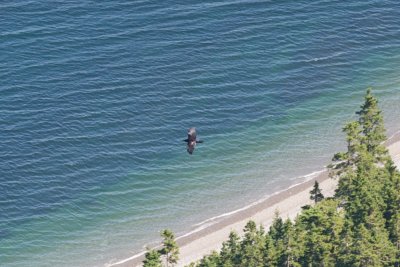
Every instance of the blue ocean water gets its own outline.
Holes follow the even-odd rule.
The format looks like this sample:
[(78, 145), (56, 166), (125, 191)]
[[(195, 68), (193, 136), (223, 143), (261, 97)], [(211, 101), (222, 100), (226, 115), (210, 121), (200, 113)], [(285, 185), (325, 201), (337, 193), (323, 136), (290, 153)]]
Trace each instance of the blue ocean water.
[[(372, 86), (383, 108), (389, 136), (400, 129), (400, 4), (396, 1), (245, 1), (143, 1), (32, 1), (0, 2), (0, 262), (5, 266), (100, 266), (126, 258), (157, 242), (160, 229), (171, 228), (178, 236), (193, 230), (196, 224), (211, 217), (240, 208), (277, 191), (304, 180), (303, 176), (320, 169), (328, 163), (333, 153), (344, 147), (341, 125), (353, 118), (367, 87)], [(196, 148), (194, 155), (188, 155), (183, 141), (187, 128), (197, 127), (199, 137), (205, 141)]]

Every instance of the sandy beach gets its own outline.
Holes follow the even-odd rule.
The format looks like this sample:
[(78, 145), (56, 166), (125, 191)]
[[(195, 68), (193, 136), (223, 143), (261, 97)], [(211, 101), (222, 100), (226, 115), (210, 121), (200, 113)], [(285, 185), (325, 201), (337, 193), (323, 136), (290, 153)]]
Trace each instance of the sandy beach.
[[(177, 238), (177, 241), (180, 247), (180, 260), (177, 266), (184, 266), (200, 259), (214, 250), (218, 251), (221, 247), (223, 241), (227, 240), (228, 236), (231, 231), (235, 231), (241, 235), (242, 229), (249, 220), (253, 220), (259, 225), (263, 225), (267, 230), (273, 219), (277, 210), (283, 219), (287, 218), (294, 219), (304, 205), (313, 204), (309, 197), (309, 193), (316, 179), (320, 183), (320, 187), (325, 197), (333, 196), (338, 181), (330, 178), (329, 179), (327, 171), (321, 171), (304, 183), (298, 184), (240, 210), (230, 214), (226, 214), (222, 217), (211, 219), (209, 226), (197, 230), (184, 236)], [(386, 142), (389, 152), (398, 168), (400, 168), (400, 131)], [(140, 266), (145, 254), (143, 253), (121, 261), (105, 266), (116, 266), (120, 267), (135, 266)]]

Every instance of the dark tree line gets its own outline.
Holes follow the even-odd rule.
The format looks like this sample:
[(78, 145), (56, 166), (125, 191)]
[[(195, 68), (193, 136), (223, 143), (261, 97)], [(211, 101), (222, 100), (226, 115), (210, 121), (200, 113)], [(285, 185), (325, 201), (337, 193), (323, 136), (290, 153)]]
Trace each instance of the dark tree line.
[(382, 115), (378, 107), (378, 102), (368, 88), (363, 105), (357, 113), (358, 120), (345, 125), (343, 130), (346, 135), (347, 151), (335, 154), (330, 169), (330, 174), (333, 179), (338, 179), (338, 187), (333, 198), (324, 198), (317, 182), (310, 192), (310, 196), (316, 204), (312, 206), (305, 206), (301, 212), (294, 221), (281, 219), (278, 214), (267, 232), (262, 226), (258, 227), (253, 221), (249, 221), (245, 227), (243, 237), (239, 237), (237, 233), (232, 232), (224, 243), (220, 252), (214, 252), (189, 266), (194, 267), (256, 267), (279, 266), (291, 267), (366, 266), (391, 266), (400, 267), (400, 175), (383, 144), (386, 139)]

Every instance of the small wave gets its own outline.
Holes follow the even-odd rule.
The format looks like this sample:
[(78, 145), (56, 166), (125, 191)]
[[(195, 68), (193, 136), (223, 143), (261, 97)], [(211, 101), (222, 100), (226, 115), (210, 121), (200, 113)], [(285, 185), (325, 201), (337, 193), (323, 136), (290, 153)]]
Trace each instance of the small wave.
[(138, 258), (142, 256), (147, 252), (145, 251), (143, 251), (130, 257), (119, 261), (117, 262), (112, 263), (108, 263), (104, 264), (105, 267), (109, 267), (119, 265), (127, 262), (134, 259)]
[(346, 52), (337, 52), (327, 56), (322, 57), (318, 57), (310, 59), (304, 60), (304, 62), (316, 62), (325, 60), (333, 58), (341, 55), (345, 53)]

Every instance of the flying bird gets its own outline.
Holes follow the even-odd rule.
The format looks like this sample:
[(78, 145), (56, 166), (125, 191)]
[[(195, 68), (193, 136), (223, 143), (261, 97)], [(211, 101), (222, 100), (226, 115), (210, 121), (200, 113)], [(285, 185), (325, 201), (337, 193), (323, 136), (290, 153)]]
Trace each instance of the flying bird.
[(188, 137), (183, 141), (187, 142), (187, 151), (189, 154), (193, 154), (196, 144), (197, 143), (203, 143), (203, 141), (201, 140), (197, 140), (196, 128), (192, 127), (188, 129)]

